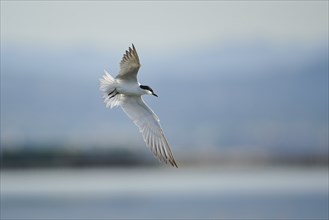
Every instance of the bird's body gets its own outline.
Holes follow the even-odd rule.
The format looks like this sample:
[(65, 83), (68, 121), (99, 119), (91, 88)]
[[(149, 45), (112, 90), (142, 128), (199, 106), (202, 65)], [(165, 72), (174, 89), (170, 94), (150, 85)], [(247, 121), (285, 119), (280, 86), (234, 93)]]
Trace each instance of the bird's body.
[(110, 74), (105, 71), (105, 75), (100, 80), (100, 89), (103, 93), (104, 101), (107, 107), (111, 107), (120, 106), (128, 116), (138, 127), (143, 136), (144, 140), (153, 153), (160, 161), (171, 164), (173, 166), (177, 167), (176, 163), (167, 140), (161, 127), (159, 119), (155, 113), (149, 108), (143, 100), (141, 96), (147, 94), (157, 96), (149, 86), (141, 85), (137, 79), (137, 74), (140, 67), (139, 57), (133, 44), (132, 47), (124, 55), (120, 64), (120, 72), (114, 79)]
[(133, 96), (140, 96), (148, 93), (144, 90), (139, 87), (141, 86), (135, 83), (127, 82), (123, 81), (119, 83), (117, 89), (118, 93)]

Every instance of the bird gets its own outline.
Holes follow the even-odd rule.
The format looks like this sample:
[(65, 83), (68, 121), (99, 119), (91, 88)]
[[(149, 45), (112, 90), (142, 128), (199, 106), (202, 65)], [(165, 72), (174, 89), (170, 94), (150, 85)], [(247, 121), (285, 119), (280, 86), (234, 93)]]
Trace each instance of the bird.
[(120, 106), (126, 114), (134, 123), (139, 129), (147, 146), (148, 146), (154, 155), (158, 160), (174, 167), (178, 167), (171, 149), (160, 124), (159, 118), (145, 102), (142, 97), (144, 95), (151, 95), (158, 97), (155, 93), (152, 88), (146, 85), (142, 85), (138, 82), (137, 75), (141, 66), (138, 54), (133, 43), (125, 52), (120, 63), (120, 70), (118, 74), (115, 78), (104, 69), (104, 74), (100, 80), (100, 89), (103, 94), (104, 102), (107, 108), (111, 108)]

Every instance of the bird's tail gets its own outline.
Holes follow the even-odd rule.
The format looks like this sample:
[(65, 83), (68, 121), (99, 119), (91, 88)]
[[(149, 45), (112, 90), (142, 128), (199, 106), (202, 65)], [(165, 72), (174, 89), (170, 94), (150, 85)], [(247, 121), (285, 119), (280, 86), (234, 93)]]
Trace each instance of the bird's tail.
[(110, 107), (112, 108), (116, 106), (120, 105), (121, 95), (116, 93), (116, 82), (115, 78), (110, 75), (105, 69), (104, 72), (103, 78), (100, 79), (100, 89), (103, 93), (104, 102), (106, 105), (106, 107)]

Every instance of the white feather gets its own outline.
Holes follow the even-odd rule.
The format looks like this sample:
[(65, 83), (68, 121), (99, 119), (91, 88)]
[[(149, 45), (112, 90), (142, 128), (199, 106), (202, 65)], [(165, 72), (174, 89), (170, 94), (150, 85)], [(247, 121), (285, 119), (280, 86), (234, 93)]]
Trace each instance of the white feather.
[(160, 124), (160, 121), (157, 115), (146, 105), (141, 96), (145, 94), (155, 94), (147, 90), (140, 88), (137, 78), (137, 74), (140, 67), (139, 57), (133, 44), (132, 46), (124, 55), (120, 64), (120, 73), (114, 78), (107, 71), (100, 81), (100, 89), (103, 93), (104, 102), (108, 108), (109, 107), (121, 106), (124, 111), (128, 116), (138, 127), (143, 136), (145, 142), (152, 152), (160, 161), (171, 164), (173, 166), (177, 167), (174, 157)]
[(143, 136), (143, 139), (154, 154), (159, 160), (177, 167), (177, 165), (174, 158), (167, 140), (161, 127), (159, 119), (155, 113), (148, 107), (140, 96), (127, 96), (123, 95), (120, 105), (124, 111), (128, 116), (138, 127)]

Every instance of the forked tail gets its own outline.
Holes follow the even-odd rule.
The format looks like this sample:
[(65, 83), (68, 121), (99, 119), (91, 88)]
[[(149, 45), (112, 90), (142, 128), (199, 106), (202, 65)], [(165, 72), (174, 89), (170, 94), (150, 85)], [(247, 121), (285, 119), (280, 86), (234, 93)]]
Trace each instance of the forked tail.
[(106, 107), (110, 107), (112, 108), (116, 106), (120, 105), (121, 95), (116, 92), (116, 82), (115, 78), (110, 75), (105, 69), (104, 72), (103, 78), (100, 79), (100, 90), (101, 90), (103, 94), (104, 102), (106, 105)]

